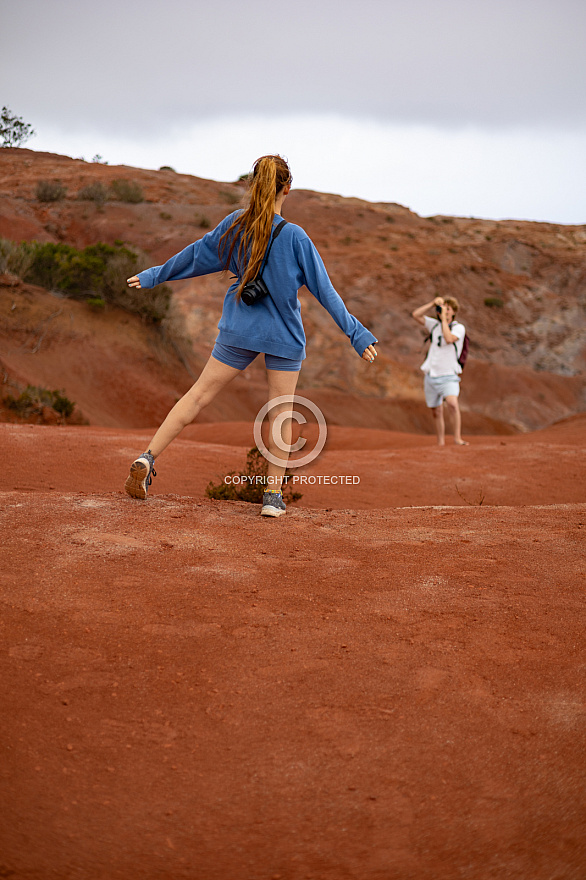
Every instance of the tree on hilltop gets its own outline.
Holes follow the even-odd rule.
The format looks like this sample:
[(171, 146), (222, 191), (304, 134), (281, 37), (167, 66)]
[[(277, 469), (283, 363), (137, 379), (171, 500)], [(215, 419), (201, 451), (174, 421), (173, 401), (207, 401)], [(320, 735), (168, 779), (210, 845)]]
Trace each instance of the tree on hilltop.
[(31, 125), (25, 123), (22, 118), (15, 116), (5, 105), (0, 116), (0, 147), (19, 147), (31, 137), (36, 134)]

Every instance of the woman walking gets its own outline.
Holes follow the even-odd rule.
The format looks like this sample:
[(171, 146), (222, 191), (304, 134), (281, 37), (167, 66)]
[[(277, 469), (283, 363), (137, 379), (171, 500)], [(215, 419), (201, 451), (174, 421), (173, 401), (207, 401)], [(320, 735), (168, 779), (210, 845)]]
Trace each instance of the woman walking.
[[(214, 229), (160, 266), (147, 269), (128, 279), (129, 287), (149, 289), (161, 283), (229, 270), (237, 277), (226, 293), (217, 338), (209, 360), (192, 388), (178, 401), (152, 439), (147, 451), (133, 462), (124, 488), (131, 497), (145, 499), (155, 471), (154, 461), (172, 441), (225, 386), (261, 353), (265, 355), (269, 401), (277, 397), (294, 395), (302, 362), (305, 357), (305, 335), (301, 318), (298, 291), (304, 284), (347, 335), (359, 356), (371, 363), (376, 356), (375, 338), (347, 309), (332, 285), (320, 256), (312, 242), (301, 227), (284, 221), (281, 215), (283, 203), (291, 188), (292, 178), (287, 162), (279, 156), (269, 155), (257, 159), (251, 172), (249, 206), (229, 215)], [(277, 517), (287, 511), (282, 498), (282, 483), (289, 457), (273, 437), (273, 424), (278, 416), (292, 410), (291, 402), (269, 408), (269, 450), (282, 464), (269, 463), (261, 515)], [(285, 419), (281, 438), (288, 447), (291, 443), (291, 419)]]

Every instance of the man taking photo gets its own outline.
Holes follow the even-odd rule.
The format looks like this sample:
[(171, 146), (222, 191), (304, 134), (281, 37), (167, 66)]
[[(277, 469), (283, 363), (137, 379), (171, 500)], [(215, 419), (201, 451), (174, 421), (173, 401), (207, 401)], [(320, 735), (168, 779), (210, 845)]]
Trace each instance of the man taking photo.
[[(445, 427), (443, 405), (444, 400), (451, 414), (454, 428), (454, 443), (459, 446), (469, 445), (461, 437), (461, 417), (458, 400), (462, 368), (459, 361), (463, 346), (466, 331), (464, 325), (454, 319), (459, 307), (458, 301), (452, 297), (436, 297), (433, 301), (422, 306), (412, 312), (412, 317), (429, 331), (430, 346), (425, 360), (421, 367), (425, 375), (424, 382), (424, 391), (427, 406), (432, 409), (436, 427), (438, 445), (445, 446)], [(436, 318), (424, 314), (434, 307), (436, 312)]]

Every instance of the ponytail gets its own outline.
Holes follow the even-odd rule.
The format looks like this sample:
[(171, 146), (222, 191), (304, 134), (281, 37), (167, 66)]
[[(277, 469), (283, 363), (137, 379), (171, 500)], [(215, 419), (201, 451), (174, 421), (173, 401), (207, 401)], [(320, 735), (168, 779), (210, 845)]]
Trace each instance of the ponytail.
[(269, 155), (259, 158), (255, 163), (249, 178), (250, 189), (248, 206), (223, 235), (220, 241), (220, 254), (223, 259), (227, 248), (230, 247), (224, 264), (228, 268), (238, 240), (237, 259), (239, 266), (247, 265), (240, 278), (237, 294), (239, 300), (244, 285), (254, 279), (259, 272), (271, 235), (276, 196), (292, 179), (288, 164), (282, 157), (275, 155)]

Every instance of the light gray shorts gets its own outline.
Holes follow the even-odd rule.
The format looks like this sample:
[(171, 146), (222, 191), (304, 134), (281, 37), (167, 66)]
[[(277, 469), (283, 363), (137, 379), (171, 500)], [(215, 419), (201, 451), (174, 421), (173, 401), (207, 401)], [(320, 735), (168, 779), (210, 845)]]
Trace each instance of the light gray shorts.
[(460, 386), (460, 376), (456, 374), (452, 374), (436, 377), (431, 377), (426, 374), (424, 378), (424, 390), (427, 407), (431, 408), (435, 408), (441, 405), (447, 396), (459, 396)]

